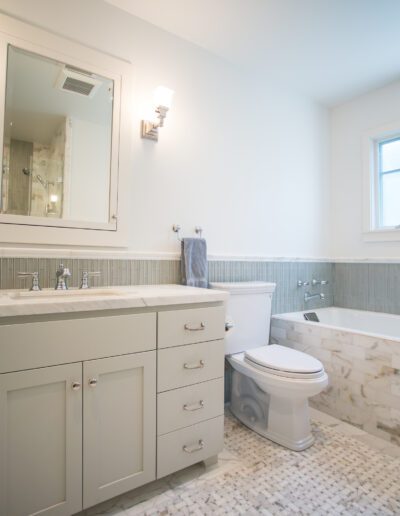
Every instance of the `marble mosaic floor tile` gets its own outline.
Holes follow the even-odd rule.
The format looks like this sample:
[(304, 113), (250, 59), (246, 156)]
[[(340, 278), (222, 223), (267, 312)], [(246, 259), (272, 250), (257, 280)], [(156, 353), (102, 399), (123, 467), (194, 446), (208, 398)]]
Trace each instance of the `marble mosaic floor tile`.
[[(316, 410), (311, 410), (315, 439), (314, 446), (303, 452), (293, 452), (271, 442), (250, 431), (227, 412), (225, 420), (225, 450), (220, 456), (218, 465), (205, 469), (203, 465), (196, 465), (179, 473), (158, 481), (82, 513), (88, 516), (104, 514), (117, 516), (218, 515), (307, 515), (341, 515), (392, 516), (400, 514), (400, 458), (393, 456), (387, 442), (381, 440)], [(372, 438), (364, 442), (366, 436)]]

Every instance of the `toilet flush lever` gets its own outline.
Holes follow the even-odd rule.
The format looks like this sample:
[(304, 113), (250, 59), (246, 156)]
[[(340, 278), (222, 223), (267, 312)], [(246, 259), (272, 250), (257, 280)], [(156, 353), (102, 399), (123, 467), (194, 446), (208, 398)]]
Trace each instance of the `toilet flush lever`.
[(227, 332), (234, 328), (234, 323), (231, 321), (226, 321), (225, 324), (225, 332)]

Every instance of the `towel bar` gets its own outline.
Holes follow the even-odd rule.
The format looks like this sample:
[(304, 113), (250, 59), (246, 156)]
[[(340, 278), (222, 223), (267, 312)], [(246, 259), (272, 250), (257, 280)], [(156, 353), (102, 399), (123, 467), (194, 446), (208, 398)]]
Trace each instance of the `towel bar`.
[[(181, 243), (182, 239), (180, 236), (180, 233), (181, 227), (179, 224), (175, 224), (172, 226), (172, 230), (177, 234), (177, 238)], [(195, 232), (201, 239), (202, 235), (203, 230), (201, 226), (196, 226), (195, 228)]]

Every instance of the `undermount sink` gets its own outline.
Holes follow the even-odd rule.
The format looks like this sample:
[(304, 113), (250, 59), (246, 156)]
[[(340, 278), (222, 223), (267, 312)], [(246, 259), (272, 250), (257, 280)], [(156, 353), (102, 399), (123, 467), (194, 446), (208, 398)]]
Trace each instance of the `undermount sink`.
[(37, 291), (20, 291), (8, 292), (8, 297), (15, 299), (38, 298), (42, 299), (47, 298), (62, 298), (79, 297), (112, 296), (130, 295), (135, 293), (135, 291), (118, 289), (100, 289), (93, 288), (89, 289), (80, 289), (60, 290), (48, 289)]

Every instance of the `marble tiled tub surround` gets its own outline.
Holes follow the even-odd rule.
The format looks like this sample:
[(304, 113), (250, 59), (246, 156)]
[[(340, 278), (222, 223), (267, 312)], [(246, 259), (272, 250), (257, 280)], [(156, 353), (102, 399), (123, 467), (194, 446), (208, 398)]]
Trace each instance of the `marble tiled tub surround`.
[(316, 323), (288, 320), (289, 315), (274, 317), (271, 324), (271, 341), (308, 353), (322, 361), (329, 376), (329, 386), (325, 391), (309, 400), (312, 406), (360, 428), (374, 435), (400, 445), (400, 339), (381, 338), (377, 336), (364, 334), (355, 331), (331, 328)]

